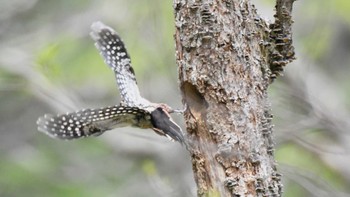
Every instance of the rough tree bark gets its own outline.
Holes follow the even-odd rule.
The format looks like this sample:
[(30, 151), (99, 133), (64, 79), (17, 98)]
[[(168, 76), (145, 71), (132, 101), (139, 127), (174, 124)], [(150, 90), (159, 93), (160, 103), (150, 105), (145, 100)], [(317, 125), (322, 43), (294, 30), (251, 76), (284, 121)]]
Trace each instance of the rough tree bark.
[(281, 175), (277, 172), (274, 157), (274, 145), (272, 137), (272, 128), (270, 108), (267, 95), (267, 89), (275, 77), (282, 73), (284, 66), (294, 59), (294, 50), (291, 37), (291, 15), (293, 0), (277, 0), (274, 24), (268, 25), (266, 21), (259, 17), (253, 5), (248, 0), (226, 0), (198, 1), (174, 0), (175, 20), (176, 30), (175, 34), (177, 63), (179, 67), (180, 88), (183, 94), (183, 100), (188, 107), (185, 113), (185, 118), (187, 129), (187, 148), (191, 155), (194, 175), (197, 184), (199, 196), (280, 196), (282, 192)]

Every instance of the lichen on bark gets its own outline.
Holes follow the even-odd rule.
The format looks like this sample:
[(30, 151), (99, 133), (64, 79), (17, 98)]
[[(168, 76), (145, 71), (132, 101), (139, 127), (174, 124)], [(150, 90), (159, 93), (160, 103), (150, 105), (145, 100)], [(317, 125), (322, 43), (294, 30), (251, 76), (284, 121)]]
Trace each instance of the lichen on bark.
[(253, 5), (248, 1), (194, 1), (174, 0), (175, 20), (175, 26), (176, 58), (179, 69), (180, 86), (183, 96), (183, 100), (188, 107), (185, 113), (185, 118), (187, 129), (187, 148), (191, 155), (194, 175), (198, 188), (198, 196), (208, 195), (214, 191), (221, 196), (280, 196), (282, 192), (282, 186), (280, 176), (277, 172), (274, 156), (274, 148), (270, 108), (267, 93), (267, 89), (273, 74), (270, 60), (271, 44), (265, 44), (271, 42), (270, 28), (266, 22), (259, 17)]

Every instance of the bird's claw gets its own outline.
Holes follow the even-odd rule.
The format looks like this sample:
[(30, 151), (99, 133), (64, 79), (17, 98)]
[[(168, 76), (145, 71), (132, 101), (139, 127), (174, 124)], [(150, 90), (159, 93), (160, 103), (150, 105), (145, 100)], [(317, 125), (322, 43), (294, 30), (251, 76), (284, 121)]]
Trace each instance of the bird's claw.
[(173, 109), (171, 113), (175, 113), (182, 114), (186, 111), (188, 107), (187, 103), (186, 102), (183, 109)]

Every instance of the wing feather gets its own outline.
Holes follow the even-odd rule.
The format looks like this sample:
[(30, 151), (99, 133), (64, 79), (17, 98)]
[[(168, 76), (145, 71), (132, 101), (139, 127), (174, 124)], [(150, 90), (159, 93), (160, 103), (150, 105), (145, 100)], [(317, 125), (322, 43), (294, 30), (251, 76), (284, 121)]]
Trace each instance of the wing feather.
[(134, 126), (142, 128), (152, 128), (152, 124), (150, 121), (150, 115), (147, 111), (134, 107), (114, 106), (104, 108), (96, 109), (90, 109), (82, 110), (77, 112), (60, 115), (46, 115), (39, 118), (37, 122), (38, 130), (42, 132), (47, 134), (52, 137), (62, 139), (74, 139), (84, 137), (101, 135), (104, 132), (115, 128), (129, 126)]
[(104, 59), (106, 64), (110, 66), (115, 73), (117, 82), (122, 100), (122, 104), (129, 106), (134, 106), (141, 107), (145, 106), (150, 105), (149, 101), (141, 97), (137, 84), (134, 71), (131, 65), (131, 61), (128, 53), (123, 42), (118, 34), (111, 28), (105, 25), (101, 22), (96, 22), (92, 24), (91, 29), (92, 29), (91, 36), (95, 42), (96, 47), (100, 52)]

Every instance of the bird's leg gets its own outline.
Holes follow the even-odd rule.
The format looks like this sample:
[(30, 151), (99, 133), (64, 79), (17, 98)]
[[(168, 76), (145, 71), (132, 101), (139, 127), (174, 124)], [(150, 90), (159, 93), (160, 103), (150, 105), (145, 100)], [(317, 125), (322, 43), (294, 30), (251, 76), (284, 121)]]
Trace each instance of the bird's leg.
[(188, 106), (186, 102), (183, 109), (171, 109), (173, 110), (168, 113), (175, 113), (182, 114), (186, 111), (188, 107)]

